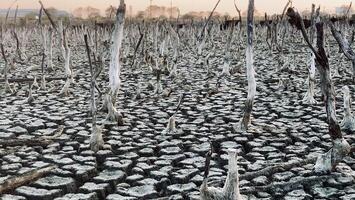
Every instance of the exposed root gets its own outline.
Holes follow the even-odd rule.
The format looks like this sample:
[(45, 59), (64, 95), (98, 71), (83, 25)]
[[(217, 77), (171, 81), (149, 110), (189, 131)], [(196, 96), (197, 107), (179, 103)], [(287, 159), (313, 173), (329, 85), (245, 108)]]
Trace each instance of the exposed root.
[(14, 92), (9, 83), (6, 79), (5, 81), (4, 85), (4, 89), (5, 93), (13, 93)]
[(315, 95), (314, 88), (314, 80), (310, 80), (310, 79), (309, 77), (307, 81), (308, 83), (308, 88), (306, 93), (302, 101), (306, 103), (312, 104), (316, 104), (316, 100), (314, 98), (314, 93)]
[(102, 135), (102, 127), (98, 127), (97, 125), (93, 125), (92, 129), (92, 133), (90, 139), (90, 144), (89, 142), (90, 149), (96, 153), (98, 151), (104, 147), (104, 143)]
[(34, 77), (34, 79), (32, 85), (33, 88), (37, 88), (38, 90), (39, 86), (37, 81), (37, 77)]
[(338, 138), (333, 141), (333, 147), (326, 153), (319, 156), (314, 167), (315, 172), (320, 173), (327, 173), (331, 172), (335, 168), (337, 164), (343, 160), (350, 152), (351, 148), (349, 144), (346, 140), (342, 138)]
[(44, 74), (41, 79), (41, 87), (40, 87), (42, 90), (46, 90), (46, 80)]
[(164, 135), (169, 134), (173, 134), (177, 132), (175, 124), (175, 115), (172, 115), (169, 119), (166, 129), (163, 130), (162, 134)]
[(223, 69), (220, 76), (230, 76), (230, 65), (231, 61), (229, 59), (225, 59), (223, 67)]
[(235, 150), (233, 151), (229, 151), (228, 154), (229, 159), (228, 168), (228, 172), (226, 180), (223, 188), (208, 187), (208, 177), (210, 160), (212, 152), (209, 152), (206, 158), (206, 166), (205, 175), (204, 179), (200, 188), (200, 194), (201, 200), (239, 200), (243, 199), (241, 195), (240, 196), (239, 185), (239, 178), (237, 160), (237, 154)]
[(157, 81), (155, 85), (154, 94), (161, 94), (163, 90), (162, 83), (161, 85), (160, 81)]
[(248, 130), (248, 125), (250, 124), (251, 118), (251, 113), (253, 104), (253, 100), (251, 100), (247, 99), (245, 106), (245, 109), (243, 117), (239, 122), (239, 123), (234, 126), (235, 131), (240, 132), (244, 132)]
[(29, 86), (29, 92), (27, 100), (27, 103), (32, 104), (34, 101), (35, 100), (32, 94), (32, 88), (33, 84)]
[(107, 121), (116, 122), (117, 122), (118, 125), (123, 125), (123, 117), (121, 113), (117, 111), (117, 110), (114, 106), (111, 95), (109, 94), (106, 95), (106, 100), (107, 104), (108, 114), (106, 118)]
[(61, 90), (59, 95), (62, 96), (69, 96), (70, 92), (70, 86), (72, 81), (71, 78), (68, 77), (62, 89)]
[(170, 70), (169, 77), (172, 78), (176, 77), (177, 75), (177, 63), (176, 62), (178, 61), (174, 61), (172, 69)]

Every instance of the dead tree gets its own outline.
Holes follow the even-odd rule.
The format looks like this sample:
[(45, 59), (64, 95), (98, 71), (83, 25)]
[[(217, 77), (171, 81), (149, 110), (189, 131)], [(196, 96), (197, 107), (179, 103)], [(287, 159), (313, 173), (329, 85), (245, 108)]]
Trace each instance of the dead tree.
[(344, 99), (344, 115), (343, 119), (341, 123), (341, 128), (345, 130), (349, 130), (350, 131), (355, 130), (355, 120), (353, 115), (351, 111), (351, 100), (350, 91), (347, 85), (342, 88)]
[(239, 21), (238, 25), (239, 29), (238, 36), (237, 34), (238, 40), (236, 40), (240, 43), (242, 39), (242, 21), (241, 12), (236, 3), (236, 0), (234, 0), (234, 5), (237, 12), (238, 13)]
[(247, 17), (247, 37), (246, 58), (246, 70), (248, 82), (248, 94), (247, 99), (245, 105), (243, 117), (236, 128), (236, 130), (241, 131), (246, 131), (250, 122), (251, 114), (255, 96), (256, 92), (256, 86), (255, 73), (253, 65), (253, 48), (254, 26), (254, 0), (249, 0), (248, 12)]
[(175, 124), (176, 120), (175, 116), (179, 110), (182, 103), (183, 102), (184, 94), (182, 94), (179, 99), (179, 101), (177, 105), (176, 109), (173, 115), (169, 118), (168, 123), (166, 129), (164, 129), (162, 133), (163, 135), (170, 134), (175, 134), (177, 132)]
[(25, 58), (22, 53), (21, 48), (21, 43), (17, 33), (17, 21), (18, 5), (16, 8), (14, 19), (14, 26), (11, 32), (14, 39), (15, 39), (16, 43), (16, 52), (18, 57), (20, 61), (25, 60)]
[(133, 58), (132, 60), (131, 67), (134, 66), (136, 58), (136, 55), (139, 48), (143, 40), (145, 35), (145, 31), (143, 32), (142, 33), (142, 29), (140, 25), (138, 25), (139, 34), (140, 36), (134, 50)]
[(95, 90), (96, 82), (95, 75), (91, 59), (90, 50), (90, 48), (88, 42), (88, 37), (85, 33), (84, 37), (85, 45), (88, 58), (89, 68), (90, 66), (91, 82), (90, 86), (91, 99), (90, 106), (91, 110), (92, 122), (92, 131), (89, 144), (92, 151), (96, 152), (103, 148), (104, 144), (104, 142), (102, 136), (102, 128), (97, 126), (97, 118), (96, 113), (97, 115), (97, 110), (95, 98)]
[(54, 70), (53, 65), (53, 29), (50, 27), (49, 26), (47, 33), (48, 34), (47, 41), (46, 56), (47, 60), (46, 64), (47, 62), (47, 69)]
[[(39, 23), (41, 36), (42, 42), (42, 54), (41, 71), (41, 89), (44, 90), (46, 89), (46, 80), (44, 68), (44, 63), (47, 56), (47, 38), (45, 36), (45, 26), (42, 25), (42, 15), (43, 9), (41, 6), (40, 10), (39, 15), (38, 25)], [(48, 65), (47, 66), (48, 68)]]
[(67, 37), (66, 33), (66, 29), (64, 29), (62, 22), (61, 20), (59, 23), (59, 30), (58, 28), (59, 33), (59, 37), (61, 48), (62, 53), (64, 60), (64, 64), (65, 74), (67, 78), (65, 84), (60, 92), (60, 95), (67, 96), (69, 95), (69, 90), (70, 86), (74, 81), (73, 77), (73, 73), (70, 66), (70, 61), (71, 51), (68, 45), (68, 42), (66, 38)]
[(278, 49), (283, 55), (283, 51), (284, 41), (288, 27), (288, 23), (287, 22), (284, 18), (286, 12), (288, 7), (292, 6), (292, 0), (288, 0), (288, 1), (283, 10), (280, 20), (281, 26), (282, 24), (281, 38), (280, 38), (281, 40), (278, 45)]
[(232, 59), (232, 55), (230, 50), (233, 41), (234, 25), (231, 26), (230, 31), (227, 38), (224, 53), (224, 62), (223, 69), (221, 73), (221, 76), (230, 76), (230, 66)]
[(242, 196), (240, 195), (239, 182), (239, 177), (237, 161), (238, 157), (237, 156), (236, 150), (229, 150), (228, 153), (228, 172), (227, 177), (224, 184), (224, 187), (222, 188), (209, 187), (208, 184), (209, 167), (212, 154), (212, 150), (207, 153), (206, 157), (205, 168), (204, 179), (200, 188), (200, 194), (201, 200), (242, 200)]
[[(303, 101), (307, 103), (312, 104), (316, 103), (315, 98), (314, 100), (315, 86), (315, 57), (314, 53), (310, 50), (310, 62), (308, 68), (308, 78), (307, 80), (308, 84), (308, 88), (306, 93), (303, 99)], [(315, 6), (316, 5), (312, 4), (311, 23), (310, 30), (310, 34), (309, 39), (310, 37), (310, 41), (314, 46), (315, 40), (315, 26), (317, 20), (318, 22), (320, 7), (317, 8), (317, 10), (315, 10)]]
[[(277, 51), (278, 50), (280, 54), (279, 56), (278, 54), (278, 59), (279, 63), (277, 71), (281, 71), (283, 69), (287, 68), (288, 65), (290, 65), (289, 60), (289, 58), (285, 56), (284, 51), (284, 38), (286, 34), (287, 30), (287, 22), (284, 18), (285, 13), (287, 9), (291, 4), (292, 6), (292, 2), (293, 1), (289, 0), (285, 6), (284, 8), (281, 16), (276, 16), (276, 19), (272, 20), (272, 36), (271, 43), (274, 43)], [(279, 29), (281, 33), (282, 34), (279, 34)], [(280, 35), (281, 38), (279, 40), (279, 35)], [(280, 80), (280, 83), (282, 83), (282, 80)]]
[(8, 72), (9, 68), (8, 65), (9, 67), (8, 61), (4, 48), (3, 42), (2, 39), (0, 44), (1, 52), (3, 59), (5, 63), (4, 70), (3, 69), (4, 75), (4, 85), (5, 89), (4, 87), (5, 92), (9, 92), (12, 93), (13, 91), (9, 83), (8, 78)]
[[(70, 66), (70, 61), (71, 51), (68, 45), (66, 30), (67, 29), (63, 27), (63, 25), (62, 21), (59, 22), (59, 26), (56, 25), (51, 16), (41, 1), (39, 1), (41, 8), (44, 12), (48, 18), (52, 26), (52, 27), (58, 35), (59, 40), (59, 44), (61, 48), (61, 52), (64, 59), (64, 68), (66, 77), (66, 81), (63, 87), (60, 92), (60, 95), (67, 96), (69, 95), (69, 90), (70, 86), (74, 81), (73, 76), (73, 72)], [(42, 37), (45, 38), (44, 34)]]
[(213, 14), (218, 6), (221, 0), (218, 0), (216, 4), (210, 14), (203, 26), (203, 27), (200, 33), (197, 38), (198, 46), (198, 51), (197, 51), (199, 58), (202, 54), (202, 51), (205, 45), (207, 38), (208, 32), (207, 27), (210, 22), (213, 15)]
[(331, 31), (339, 46), (344, 55), (350, 60), (351, 60), (352, 64), (353, 72), (353, 81), (355, 81), (355, 53), (352, 49), (346, 37), (342, 36), (340, 32), (337, 30), (332, 22), (329, 23), (331, 30)]
[(343, 158), (347, 156), (351, 152), (351, 148), (349, 144), (343, 137), (340, 127), (336, 118), (335, 99), (334, 87), (333, 86), (330, 74), (329, 62), (325, 52), (324, 45), (324, 35), (323, 22), (316, 23), (317, 37), (317, 42), (316, 49), (311, 43), (307, 35), (303, 21), (300, 15), (292, 8), (288, 8), (287, 14), (291, 19), (301, 24), (301, 32), (310, 49), (311, 49), (314, 54), (316, 58), (316, 67), (318, 70), (320, 75), (321, 89), (326, 110), (329, 133), (333, 141), (333, 147), (326, 153), (319, 156), (316, 162), (315, 167), (315, 172), (321, 173), (325, 173), (333, 171), (337, 164), (343, 160)]
[(120, 77), (121, 70), (120, 57), (120, 51), (122, 43), (123, 37), (123, 31), (125, 19), (126, 6), (124, 0), (120, 0), (120, 4), (117, 10), (115, 25), (112, 35), (111, 42), (112, 42), (111, 47), (111, 54), (109, 70), (109, 81), (110, 91), (106, 95), (106, 102), (108, 113), (107, 120), (116, 122), (119, 124), (123, 124), (123, 117), (121, 113), (116, 110), (115, 106), (117, 97), (121, 82)]
[(29, 83), (29, 87), (28, 94), (27, 102), (28, 104), (32, 104), (34, 100), (35, 100), (33, 96), (32, 89), (34, 84)]
[(266, 12), (265, 14), (265, 18), (264, 16), (266, 28), (266, 42), (269, 48), (271, 54), (273, 48), (272, 37), (272, 30), (271, 23), (269, 22), (273, 22), (268, 20), (268, 16)]
[(7, 26), (7, 22), (10, 9), (11, 9), (12, 5), (11, 5), (8, 10), (4, 21), (1, 25), (0, 36), (0, 48), (1, 52), (5, 65), (3, 70), (4, 78), (4, 89), (5, 93), (10, 92), (8, 93), (13, 93), (13, 91), (9, 83), (8, 78), (9, 64), (9, 60), (7, 56), (5, 51), (4, 38), (5, 37), (4, 35), (6, 31)]

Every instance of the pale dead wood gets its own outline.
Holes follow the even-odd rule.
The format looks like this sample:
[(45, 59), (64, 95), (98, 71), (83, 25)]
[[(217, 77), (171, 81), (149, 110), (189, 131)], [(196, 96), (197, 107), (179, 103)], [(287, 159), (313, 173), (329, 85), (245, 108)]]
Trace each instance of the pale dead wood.
[(56, 168), (56, 166), (54, 165), (51, 165), (37, 169), (35, 169), (20, 175), (11, 177), (0, 184), (0, 194), (5, 194), (3, 193), (9, 192), (14, 190), (18, 187), (28, 184), (35, 181), (40, 178), (46, 175)]
[(317, 175), (306, 177), (302, 177), (297, 180), (286, 182), (278, 182), (274, 183), (264, 186), (258, 186), (241, 188), (241, 193), (246, 195), (247, 194), (254, 194), (257, 192), (276, 192), (282, 190), (284, 191), (282, 192), (288, 192), (296, 189), (302, 185), (305, 186), (310, 186), (324, 182), (331, 178), (337, 177), (337, 175), (331, 174), (329, 175), (323, 175), (319, 176)]
[(344, 159), (350, 152), (351, 148), (349, 144), (343, 137), (340, 126), (336, 118), (335, 100), (335, 94), (333, 85), (330, 74), (330, 70), (328, 58), (325, 51), (324, 46), (324, 32), (323, 23), (321, 22), (316, 23), (317, 37), (317, 45), (316, 43), (317, 51), (313, 46), (310, 41), (306, 33), (304, 24), (302, 19), (298, 12), (297, 12), (292, 8), (288, 8), (287, 15), (294, 20), (301, 24), (301, 31), (303, 36), (309, 47), (313, 52), (316, 58), (316, 67), (318, 70), (320, 75), (321, 89), (326, 110), (329, 134), (333, 141), (333, 147), (326, 153), (319, 156), (315, 165), (315, 172), (325, 173), (329, 172), (335, 169), (336, 165)]
[(307, 159), (299, 161), (293, 161), (285, 163), (279, 164), (273, 165), (275, 166), (270, 166), (258, 171), (252, 172), (248, 172), (244, 174), (240, 175), (240, 179), (247, 180), (251, 180), (256, 177), (263, 176), (268, 176), (275, 173), (286, 171), (290, 170), (292, 168), (301, 166), (313, 163), (318, 159), (316, 158), (311, 158)]
[[(34, 78), (9, 78), (11, 79), (7, 79), (7, 81), (10, 83), (16, 83), (33, 82), (34, 80)], [(45, 81), (50, 81), (65, 80), (68, 78), (66, 77), (49, 77), (45, 79), (47, 80)], [(0, 83), (5, 82), (6, 80), (6, 79), (0, 79)], [(37, 80), (41, 78), (42, 77), (36, 77)], [(79, 77), (74, 77), (77, 78)]]
[(0, 140), (0, 146), (4, 147), (3, 148), (7, 147), (16, 146), (47, 146), (53, 143), (56, 138), (60, 137), (64, 130), (64, 126), (59, 126), (55, 131), (53, 131), (52, 136), (43, 136), (38, 138), (24, 139), (14, 139)]
[(244, 131), (248, 130), (248, 126), (250, 123), (251, 114), (254, 102), (254, 100), (256, 92), (256, 85), (254, 65), (253, 57), (254, 57), (253, 53), (253, 49), (254, 27), (254, 2), (255, 1), (251, 0), (249, 2), (247, 18), (247, 38), (246, 59), (246, 71), (248, 83), (248, 92), (247, 99), (245, 103), (244, 113), (242, 118), (236, 128), (239, 131)]
[(205, 33), (205, 30), (213, 15), (213, 14), (218, 6), (221, 0), (218, 0), (210, 14), (205, 23), (203, 27), (199, 36), (199, 40), (202, 40), (202, 38), (206, 37), (204, 33)]

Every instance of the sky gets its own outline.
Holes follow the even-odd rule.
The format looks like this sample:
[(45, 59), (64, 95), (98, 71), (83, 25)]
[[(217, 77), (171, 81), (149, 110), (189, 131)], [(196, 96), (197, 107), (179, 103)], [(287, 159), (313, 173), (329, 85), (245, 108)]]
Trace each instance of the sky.
[[(120, 0), (42, 0), (42, 1), (46, 7), (53, 7), (71, 12), (76, 8), (90, 6), (98, 8), (102, 11), (102, 15), (104, 10), (110, 5), (118, 6)], [(154, 6), (155, 5), (170, 7), (171, 1), (172, 1), (173, 6), (178, 6), (182, 14), (192, 11), (211, 11), (217, 1), (217, 0), (152, 0)], [(335, 7), (350, 3), (350, 0), (293, 0), (293, 6), (295, 7), (300, 11), (310, 8), (313, 2), (317, 5), (321, 5), (322, 10), (334, 13)], [(255, 6), (258, 11), (262, 13), (266, 12), (269, 14), (281, 13), (288, 0), (255, 0)], [(140, 10), (143, 10), (150, 5), (150, 0), (125, 0), (128, 7), (132, 5), (133, 13), (135, 13)], [(222, 13), (222, 14), (227, 12), (232, 15), (236, 13), (234, 6), (234, 0), (222, 0), (216, 11)], [(38, 0), (16, 0), (18, 1), (14, 4), (19, 6), (19, 8), (39, 8)], [(238, 6), (244, 11), (247, 9), (248, 0), (236, 0)], [(0, 8), (8, 8), (14, 0), (0, 0)]]

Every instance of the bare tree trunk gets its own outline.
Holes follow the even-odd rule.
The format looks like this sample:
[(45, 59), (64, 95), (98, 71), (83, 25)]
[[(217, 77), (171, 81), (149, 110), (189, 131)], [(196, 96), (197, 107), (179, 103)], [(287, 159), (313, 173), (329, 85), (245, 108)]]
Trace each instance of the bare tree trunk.
[(46, 47), (47, 53), (46, 52), (47, 57), (47, 69), (54, 70), (53, 65), (53, 61), (52, 63), (53, 57), (53, 32), (52, 28), (50, 28), (49, 27), (48, 32), (47, 49)]
[(117, 13), (115, 25), (111, 40), (112, 44), (111, 49), (111, 55), (109, 71), (109, 80), (110, 90), (108, 94), (106, 94), (106, 98), (108, 113), (107, 120), (116, 122), (121, 125), (123, 122), (123, 117), (121, 113), (116, 110), (115, 105), (117, 96), (120, 86), (121, 81), (120, 78), (121, 69), (120, 58), (120, 51), (122, 43), (123, 37), (124, 19), (125, 21), (126, 4), (125, 6), (124, 0), (120, 0), (120, 4), (118, 10), (117, 8)]
[(62, 21), (60, 21), (59, 26), (59, 37), (61, 46), (61, 50), (63, 55), (64, 61), (64, 66), (65, 72), (67, 79), (60, 93), (60, 94), (64, 96), (68, 96), (69, 94), (69, 89), (72, 82), (73, 84), (73, 73), (70, 67), (70, 59), (71, 51), (68, 45), (66, 37), (66, 31), (63, 27)]
[(13, 90), (12, 90), (8, 80), (8, 78), (7, 74), (9, 69), (8, 68), (8, 62), (4, 48), (3, 42), (1, 41), (0, 45), (2, 57), (3, 57), (5, 64), (4, 71), (3, 69), (4, 75), (4, 81), (5, 79), (4, 88), (5, 92), (13, 93)]
[(255, 96), (256, 92), (256, 86), (255, 73), (253, 65), (253, 47), (254, 25), (254, 0), (249, 0), (248, 12), (247, 19), (247, 39), (246, 58), (246, 62), (248, 85), (248, 94), (247, 99), (245, 104), (245, 108), (243, 117), (236, 128), (237, 130), (242, 131), (246, 131), (250, 122), (251, 114)]
[(97, 110), (95, 98), (95, 88), (96, 84), (95, 75), (92, 64), (90, 52), (87, 35), (84, 35), (85, 44), (90, 68), (91, 80), (91, 85), (90, 90), (91, 96), (90, 100), (91, 100), (90, 104), (92, 119), (92, 131), (89, 144), (90, 145), (90, 149), (95, 152), (95, 153), (101, 149), (103, 149), (104, 143), (102, 136), (102, 128), (97, 126), (97, 122), (96, 124), (97, 119), (96, 114), (97, 114)]
[[(303, 101), (307, 103), (312, 104), (316, 103), (315, 98), (314, 100), (315, 80), (315, 57), (314, 53), (310, 50), (310, 56), (311, 54), (308, 70), (308, 78), (307, 80), (308, 84), (308, 88), (303, 100)], [(319, 7), (316, 11), (315, 9), (315, 5), (313, 3), (312, 5), (311, 21), (310, 34), (310, 41), (313, 45), (315, 42), (314, 38), (315, 36), (315, 24), (318, 19), (319, 15), (319, 11), (320, 9)]]
[(237, 154), (235, 150), (232, 150), (228, 152), (228, 170), (227, 177), (225, 181), (224, 186), (225, 187), (221, 188), (208, 187), (208, 180), (209, 168), (212, 152), (212, 151), (208, 152), (206, 156), (205, 169), (204, 179), (200, 188), (200, 194), (201, 200), (242, 200), (242, 197), (240, 193), (239, 182), (239, 178), (238, 167), (237, 158), (238, 160)]
[(342, 90), (343, 90), (344, 98), (344, 116), (342, 121), (341, 124), (342, 129), (349, 130), (351, 131), (355, 129), (355, 121), (354, 117), (351, 112), (351, 100), (350, 91), (348, 87), (346, 86), (344, 86)]
[(341, 160), (345, 157), (351, 152), (351, 148), (349, 144), (343, 137), (340, 127), (336, 118), (335, 99), (335, 94), (333, 86), (331, 79), (328, 59), (325, 52), (324, 45), (324, 31), (322, 22), (316, 23), (317, 37), (317, 52), (314, 46), (310, 42), (306, 33), (302, 18), (299, 14), (292, 9), (294, 8), (288, 8), (287, 15), (292, 18), (296, 21), (301, 24), (301, 30), (303, 37), (306, 41), (309, 47), (316, 56), (316, 66), (320, 74), (321, 89), (326, 109), (329, 134), (333, 141), (333, 146), (328, 152), (324, 154), (319, 156), (316, 162), (315, 167), (315, 172), (322, 173), (326, 173), (332, 171)]
[(231, 28), (227, 39), (225, 48), (224, 53), (224, 62), (223, 69), (221, 75), (221, 76), (225, 75), (226, 76), (230, 76), (230, 64), (232, 59), (232, 55), (230, 51), (230, 48), (232, 44), (233, 40), (234, 26), (231, 27)]
[(334, 37), (339, 45), (340, 48), (343, 53), (348, 59), (352, 61), (353, 77), (353, 81), (355, 81), (355, 53), (352, 49), (346, 37), (342, 36), (340, 32), (337, 30), (336, 29), (333, 23), (328, 24), (330, 25), (331, 31)]
[[(240, 44), (242, 41), (241, 42), (242, 38), (242, 21), (241, 12), (236, 3), (236, 0), (234, 0), (234, 5), (236, 10), (238, 14), (239, 20), (239, 25), (238, 23), (239, 31), (237, 36), (238, 38), (237, 40), (238, 44)], [(239, 48), (240, 45), (238, 45)]]

